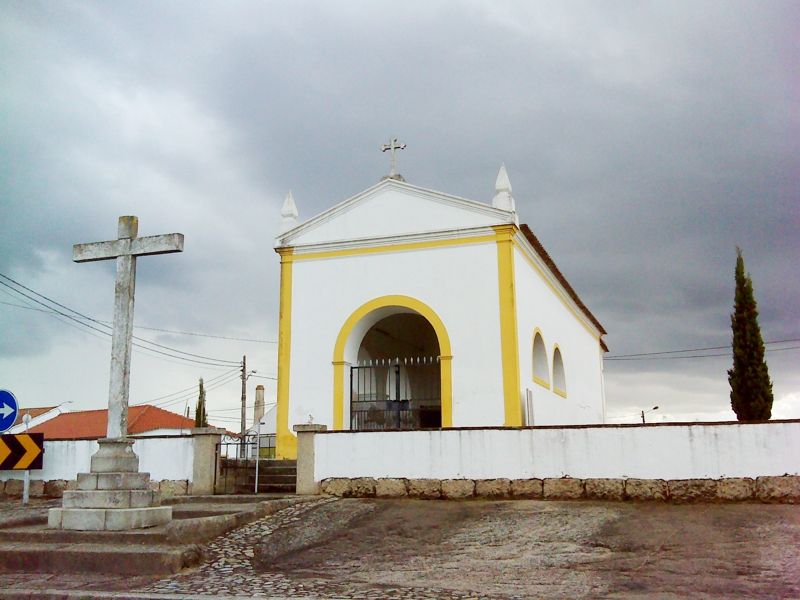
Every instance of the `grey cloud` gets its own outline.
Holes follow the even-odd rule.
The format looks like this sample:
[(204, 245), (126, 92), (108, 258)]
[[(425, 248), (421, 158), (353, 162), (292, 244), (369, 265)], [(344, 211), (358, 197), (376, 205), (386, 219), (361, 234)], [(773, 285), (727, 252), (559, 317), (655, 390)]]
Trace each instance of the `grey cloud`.
[[(0, 95), (5, 120), (0, 123), (0, 213), (7, 228), (0, 241), (0, 272), (45, 272), (40, 250), (57, 253), (66, 266), (72, 243), (112, 237), (118, 214), (138, 213), (144, 234), (180, 230), (188, 236), (185, 255), (140, 262), (140, 322), (219, 331), (265, 328), (258, 337), (275, 336), (278, 265), (271, 247), (283, 193), (291, 187), (304, 219), (376, 182), (388, 167), (377, 146), (392, 134), (409, 144), (400, 157), (400, 171), (413, 183), (488, 202), (500, 161), (508, 165), (521, 219), (529, 224), (606, 329), (613, 353), (725, 344), (733, 295), (734, 246), (741, 245), (755, 283), (765, 337), (798, 335), (800, 284), (793, 265), (799, 258), (800, 121), (796, 72), (797, 38), (789, 25), (799, 17), (795, 3), (711, 2), (646, 5), (583, 2), (563, 5), (458, 3), (360, 4), (173, 3), (152, 8), (129, 3), (8, 3), (0, 7)], [(715, 389), (725, 371), (709, 361), (608, 364), (608, 378), (648, 373), (691, 372)], [(795, 382), (793, 362), (775, 358), (778, 378)], [(97, 267), (109, 285), (111, 265)]]

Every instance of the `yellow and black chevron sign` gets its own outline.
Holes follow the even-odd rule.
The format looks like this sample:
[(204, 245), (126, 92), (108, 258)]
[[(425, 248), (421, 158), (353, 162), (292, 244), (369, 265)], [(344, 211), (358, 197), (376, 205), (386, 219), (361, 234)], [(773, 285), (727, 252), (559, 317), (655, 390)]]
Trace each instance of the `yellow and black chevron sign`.
[(29, 434), (14, 434), (0, 435), (0, 471), (7, 470), (33, 470), (42, 469), (44, 448), (44, 433), (31, 433)]

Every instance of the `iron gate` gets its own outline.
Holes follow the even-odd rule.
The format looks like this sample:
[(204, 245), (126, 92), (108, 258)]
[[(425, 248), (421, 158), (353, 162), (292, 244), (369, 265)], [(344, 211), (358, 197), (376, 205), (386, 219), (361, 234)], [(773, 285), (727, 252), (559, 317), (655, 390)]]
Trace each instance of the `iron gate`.
[(352, 430), (420, 429), (441, 427), (440, 366), (438, 357), (409, 357), (403, 358), (366, 360), (351, 368), (351, 394), (350, 417)]
[(244, 437), (236, 436), (224, 436), (216, 445), (216, 467), (214, 475), (214, 488), (216, 494), (249, 493), (254, 492), (254, 481), (258, 471), (257, 463), (273, 461), (276, 457), (276, 434), (249, 434)]

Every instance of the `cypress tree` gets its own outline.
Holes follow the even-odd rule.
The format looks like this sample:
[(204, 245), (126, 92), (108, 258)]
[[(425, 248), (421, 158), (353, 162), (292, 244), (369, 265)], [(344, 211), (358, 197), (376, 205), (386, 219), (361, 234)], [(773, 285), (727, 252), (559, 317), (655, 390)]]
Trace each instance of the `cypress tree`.
[(765, 350), (758, 322), (758, 312), (751, 279), (749, 273), (745, 273), (742, 251), (737, 246), (737, 257), (735, 275), (736, 284), (734, 310), (731, 316), (733, 362), (733, 366), (728, 372), (728, 378), (731, 389), (731, 406), (739, 421), (753, 421), (768, 420), (771, 416), (771, 411), (773, 400), (772, 386), (764, 356)]
[(199, 396), (197, 402), (195, 413), (195, 427), (208, 427), (207, 415), (205, 405), (205, 393), (203, 379), (200, 377), (199, 384)]

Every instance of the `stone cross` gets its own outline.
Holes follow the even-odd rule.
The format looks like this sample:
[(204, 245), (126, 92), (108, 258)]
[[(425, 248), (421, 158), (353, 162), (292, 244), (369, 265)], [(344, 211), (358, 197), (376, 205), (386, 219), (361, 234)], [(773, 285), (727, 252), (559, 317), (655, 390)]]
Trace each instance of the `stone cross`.
[(184, 244), (184, 234), (176, 233), (138, 238), (138, 218), (134, 216), (120, 216), (118, 223), (118, 240), (73, 245), (73, 258), (74, 262), (85, 262), (116, 259), (116, 277), (109, 393), (109, 404), (107, 438), (123, 440), (127, 437), (130, 363), (132, 343), (136, 262), (137, 256), (182, 252)]
[(398, 176), (396, 168), (396, 150), (406, 149), (406, 144), (398, 142), (397, 138), (391, 138), (389, 144), (385, 144), (380, 147), (382, 152), (391, 151), (391, 169), (388, 178), (394, 178)]

